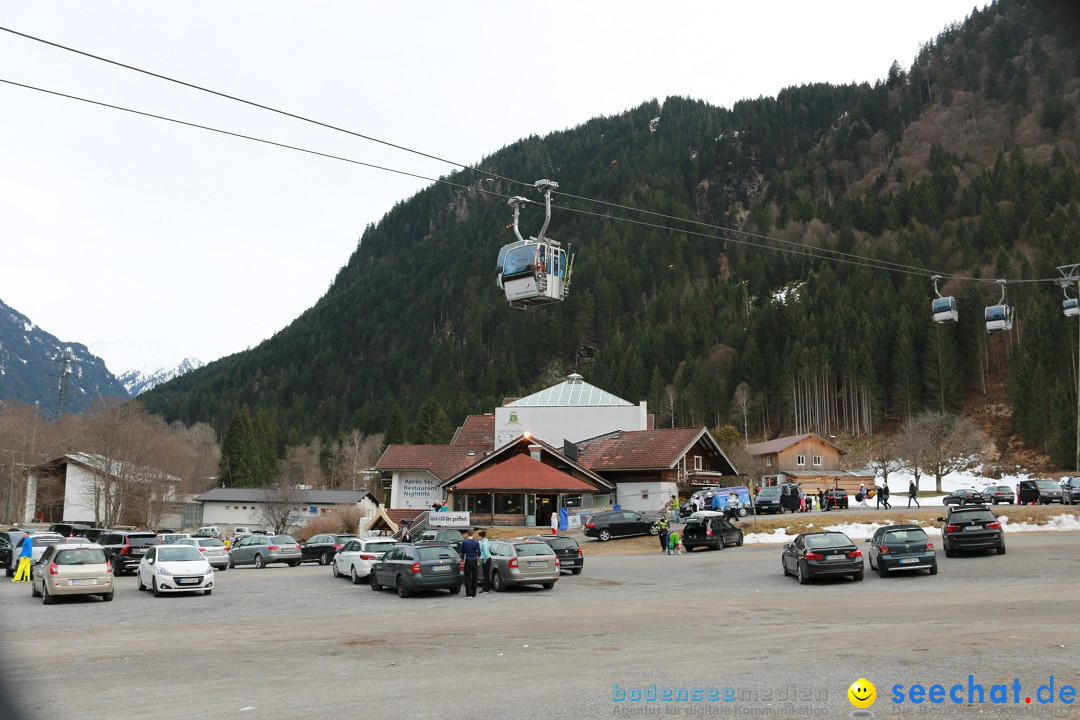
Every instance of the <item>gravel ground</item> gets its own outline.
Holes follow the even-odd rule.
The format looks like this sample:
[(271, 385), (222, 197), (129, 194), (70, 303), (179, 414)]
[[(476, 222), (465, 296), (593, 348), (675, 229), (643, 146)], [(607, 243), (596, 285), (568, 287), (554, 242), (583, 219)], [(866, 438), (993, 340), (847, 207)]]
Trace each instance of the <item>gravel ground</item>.
[[(780, 574), (779, 546), (751, 546), (672, 557), (654, 553), (589, 556), (582, 576), (564, 575), (553, 590), (522, 588), (468, 599), (442, 592), (405, 599), (333, 578), (325, 566), (238, 568), (218, 575), (214, 596), (153, 597), (136, 591), (134, 577), (120, 577), (114, 603), (79, 598), (45, 608), (23, 586), (0, 582), (3, 672), (27, 720), (118, 718), (586, 718), (634, 715), (850, 717), (847, 687), (861, 676), (878, 685), (874, 716), (1080, 717), (1075, 705), (1025, 706), (1022, 700), (1048, 681), (1080, 687), (1080, 559), (1077, 532), (1010, 536), (1008, 555), (983, 554), (940, 559), (939, 575), (830, 580), (803, 586)], [(1022, 705), (897, 705), (890, 701), (893, 685), (966, 683), (969, 673), (984, 687), (1020, 679)], [(733, 701), (686, 703), (616, 701), (619, 693), (650, 687), (731, 689)]]

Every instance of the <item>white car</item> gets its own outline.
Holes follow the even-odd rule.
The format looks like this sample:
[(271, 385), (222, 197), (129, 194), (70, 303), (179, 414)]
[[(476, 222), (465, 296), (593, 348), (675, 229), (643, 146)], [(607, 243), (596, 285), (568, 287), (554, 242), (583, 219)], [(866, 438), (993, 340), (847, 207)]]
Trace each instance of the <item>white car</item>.
[(372, 564), (386, 552), (398, 543), (394, 540), (386, 538), (355, 538), (348, 541), (344, 546), (334, 557), (332, 563), (332, 572), (335, 577), (349, 576), (354, 584), (359, 584), (369, 575)]
[(149, 587), (157, 598), (165, 593), (180, 592), (201, 591), (206, 595), (211, 595), (214, 583), (214, 570), (197, 548), (187, 545), (174, 545), (153, 546), (148, 549), (138, 565), (137, 572), (138, 590), (144, 591)]

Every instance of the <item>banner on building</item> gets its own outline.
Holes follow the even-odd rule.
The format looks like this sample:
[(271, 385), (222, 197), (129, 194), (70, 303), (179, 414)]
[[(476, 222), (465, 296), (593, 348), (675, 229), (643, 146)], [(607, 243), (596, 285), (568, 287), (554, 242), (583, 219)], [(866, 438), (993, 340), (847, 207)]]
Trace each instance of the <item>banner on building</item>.
[(433, 512), (428, 512), (428, 523), (430, 527), (470, 527), (470, 512)]

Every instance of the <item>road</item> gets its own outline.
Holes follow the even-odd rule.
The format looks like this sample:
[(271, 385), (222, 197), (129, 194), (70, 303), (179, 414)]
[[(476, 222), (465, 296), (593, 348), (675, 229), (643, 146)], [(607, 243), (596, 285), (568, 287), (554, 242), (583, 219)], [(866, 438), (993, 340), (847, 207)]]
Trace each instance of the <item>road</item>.
[[(1053, 675), (1057, 694), (1065, 684), (1080, 687), (1080, 533), (1034, 533), (1008, 536), (1008, 555), (939, 556), (939, 575), (829, 580), (805, 586), (780, 574), (779, 545), (761, 545), (670, 557), (658, 553), (589, 556), (582, 576), (564, 575), (552, 591), (524, 588), (467, 599), (441, 592), (405, 599), (333, 578), (325, 566), (239, 568), (218, 574), (214, 595), (154, 597), (136, 591), (134, 577), (119, 578), (114, 602), (75, 598), (46, 608), (22, 585), (0, 583), (3, 671), (27, 720), (115, 718), (600, 718), (623, 714), (794, 717), (850, 717), (847, 687), (861, 676), (876, 684), (879, 698), (870, 710), (875, 716), (1080, 717), (1080, 705), (1022, 703)], [(967, 684), (969, 674), (989, 692), (993, 684), (1021, 681), (1020, 706), (891, 703), (892, 686)], [(654, 682), (658, 688), (716, 688), (732, 701), (687, 703), (614, 701), (620, 692), (649, 691)]]

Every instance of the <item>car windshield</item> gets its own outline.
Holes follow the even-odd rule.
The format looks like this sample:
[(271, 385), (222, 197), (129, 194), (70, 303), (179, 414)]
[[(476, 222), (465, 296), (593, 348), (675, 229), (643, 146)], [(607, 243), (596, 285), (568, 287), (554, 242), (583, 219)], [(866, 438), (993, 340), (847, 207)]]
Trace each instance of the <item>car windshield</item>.
[(759, 497), (772, 497), (779, 496), (781, 492), (781, 489), (777, 487), (768, 487), (760, 490), (758, 494)]
[(882, 540), (886, 543), (895, 542), (925, 542), (928, 538), (922, 529), (914, 529), (895, 530), (887, 532)]
[(198, 544), (202, 547), (224, 547), (224, 542), (220, 540), (216, 539), (199, 539)]
[(993, 513), (988, 510), (973, 510), (969, 511), (954, 513), (950, 517), (950, 522), (964, 521), (985, 522), (992, 522), (996, 519)]
[(134, 546), (143, 546), (152, 544), (156, 542), (157, 536), (153, 534), (146, 535), (129, 535), (128, 537), (129, 545)]
[(847, 536), (842, 533), (826, 533), (826, 534), (807, 536), (805, 539), (805, 544), (808, 549), (819, 549), (837, 547), (843, 547), (852, 545), (851, 541)]
[(456, 551), (451, 548), (441, 547), (422, 547), (418, 548), (419, 558), (422, 561), (452, 560), (457, 561), (460, 559)]
[(1045, 480), (1036, 481), (1036, 486), (1042, 490), (1059, 489), (1058, 485), (1051, 481)]
[(103, 549), (97, 548), (79, 548), (59, 551), (53, 560), (57, 565), (79, 565), (104, 564), (106, 561)]
[(515, 544), (515, 548), (518, 556), (526, 556), (549, 555), (553, 554), (552, 549), (545, 543), (538, 542), (536, 543), (527, 543)]
[(198, 561), (203, 559), (202, 556), (196, 548), (186, 545), (174, 545), (160, 547), (157, 553), (157, 560), (164, 562)]
[(31, 536), (33, 546), (38, 547), (47, 546), (64, 542), (64, 538), (59, 535), (39, 535), (35, 536)]
[(271, 544), (297, 544), (297, 541), (292, 537), (288, 535), (275, 535), (270, 538)]
[(391, 541), (389, 542), (384, 542), (370, 543), (362, 547), (362, 550), (366, 552), (387, 552), (396, 544)]
[(565, 549), (578, 547), (578, 543), (575, 539), (566, 537), (553, 537), (548, 539), (544, 540), (549, 546), (555, 549)]

